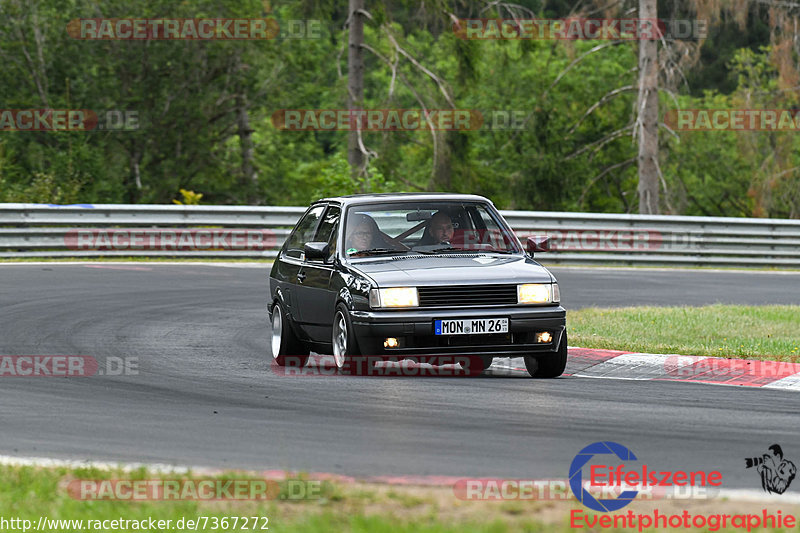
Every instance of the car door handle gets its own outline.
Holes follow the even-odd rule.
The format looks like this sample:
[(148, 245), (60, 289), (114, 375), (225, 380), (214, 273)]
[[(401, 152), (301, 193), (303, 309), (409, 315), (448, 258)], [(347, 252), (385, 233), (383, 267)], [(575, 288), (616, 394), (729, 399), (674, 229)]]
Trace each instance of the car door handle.
[(297, 278), (298, 282), (301, 283), (303, 282), (307, 275), (305, 272), (301, 271), (299, 273), (298, 271)]

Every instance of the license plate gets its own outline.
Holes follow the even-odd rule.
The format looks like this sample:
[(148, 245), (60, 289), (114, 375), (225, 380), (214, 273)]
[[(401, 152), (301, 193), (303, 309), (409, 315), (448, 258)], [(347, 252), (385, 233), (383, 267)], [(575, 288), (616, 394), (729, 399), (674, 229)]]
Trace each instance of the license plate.
[(435, 335), (451, 335), (508, 333), (508, 318), (486, 318), (484, 319), (467, 319), (445, 320), (435, 320), (434, 325)]

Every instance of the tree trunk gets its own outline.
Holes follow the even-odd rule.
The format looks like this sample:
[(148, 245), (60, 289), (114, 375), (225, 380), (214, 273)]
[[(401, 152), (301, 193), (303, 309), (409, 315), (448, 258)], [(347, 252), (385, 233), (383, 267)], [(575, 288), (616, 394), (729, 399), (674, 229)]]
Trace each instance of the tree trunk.
[(138, 203), (141, 198), (142, 183), (140, 169), (140, 162), (142, 157), (142, 153), (138, 146), (135, 146), (130, 153), (129, 161), (130, 163), (130, 173), (126, 182), (126, 192), (127, 202), (131, 204)]
[(237, 98), (237, 114), (238, 136), (240, 141), (241, 155), (241, 169), (243, 181), (243, 188), (246, 193), (246, 201), (250, 204), (254, 204), (258, 202), (257, 193), (257, 189), (258, 175), (254, 168), (253, 162), (254, 152), (252, 138), (253, 131), (249, 123), (249, 116), (247, 108), (247, 99), (246, 94), (240, 94)]
[(435, 138), (435, 147), (432, 186), (431, 191), (451, 192), (451, 158), (452, 154), (451, 143), (454, 133), (446, 130), (438, 130), (434, 132)]
[[(359, 109), (363, 108), (364, 72), (363, 50), (361, 46), (364, 41), (364, 15), (360, 13), (364, 8), (364, 0), (349, 0), (349, 17), (350, 21), (349, 32), (348, 65), (348, 109)], [(353, 178), (359, 177), (364, 171), (364, 155), (359, 146), (359, 132), (354, 126), (348, 135), (348, 160)], [(360, 127), (360, 123), (357, 121), (352, 125)]]
[[(638, 140), (638, 178), (639, 212), (643, 214), (659, 214), (658, 123), (658, 73), (657, 40), (649, 39), (641, 39), (639, 45), (639, 92), (637, 102)], [(657, 0), (639, 0), (639, 18), (653, 20), (657, 19)]]

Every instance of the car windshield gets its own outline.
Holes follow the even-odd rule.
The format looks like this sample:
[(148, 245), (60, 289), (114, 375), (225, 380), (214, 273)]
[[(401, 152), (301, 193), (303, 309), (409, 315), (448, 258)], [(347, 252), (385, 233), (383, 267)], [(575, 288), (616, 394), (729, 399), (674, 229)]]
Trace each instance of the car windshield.
[(354, 205), (349, 208), (346, 220), (344, 250), (349, 257), (362, 257), (378, 255), (393, 255), (413, 253), (434, 254), (464, 252), (516, 253), (520, 251), (518, 241), (498, 215), (484, 203), (478, 202), (444, 201), (424, 202), (392, 202)]

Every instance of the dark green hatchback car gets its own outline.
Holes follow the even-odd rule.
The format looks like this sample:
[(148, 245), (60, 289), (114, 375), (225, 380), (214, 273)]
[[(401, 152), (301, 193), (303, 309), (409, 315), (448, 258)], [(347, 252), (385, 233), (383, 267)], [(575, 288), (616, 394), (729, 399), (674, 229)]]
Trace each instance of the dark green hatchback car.
[(433, 194), (363, 195), (323, 199), (311, 205), (298, 222), (277, 256), (270, 274), (268, 309), (272, 325), (271, 352), (278, 365), (305, 364), (311, 351), (332, 355), (341, 372), (363, 371), (379, 362), (409, 359), (431, 363), (458, 362), (472, 374), (480, 374), (497, 357), (523, 357), (530, 376), (551, 378), (563, 374), (568, 356), (564, 309), (560, 304), (559, 286), (552, 274), (532, 257), (534, 252), (542, 250), (543, 241), (528, 237), (526, 249), (490, 201), (479, 195)]

